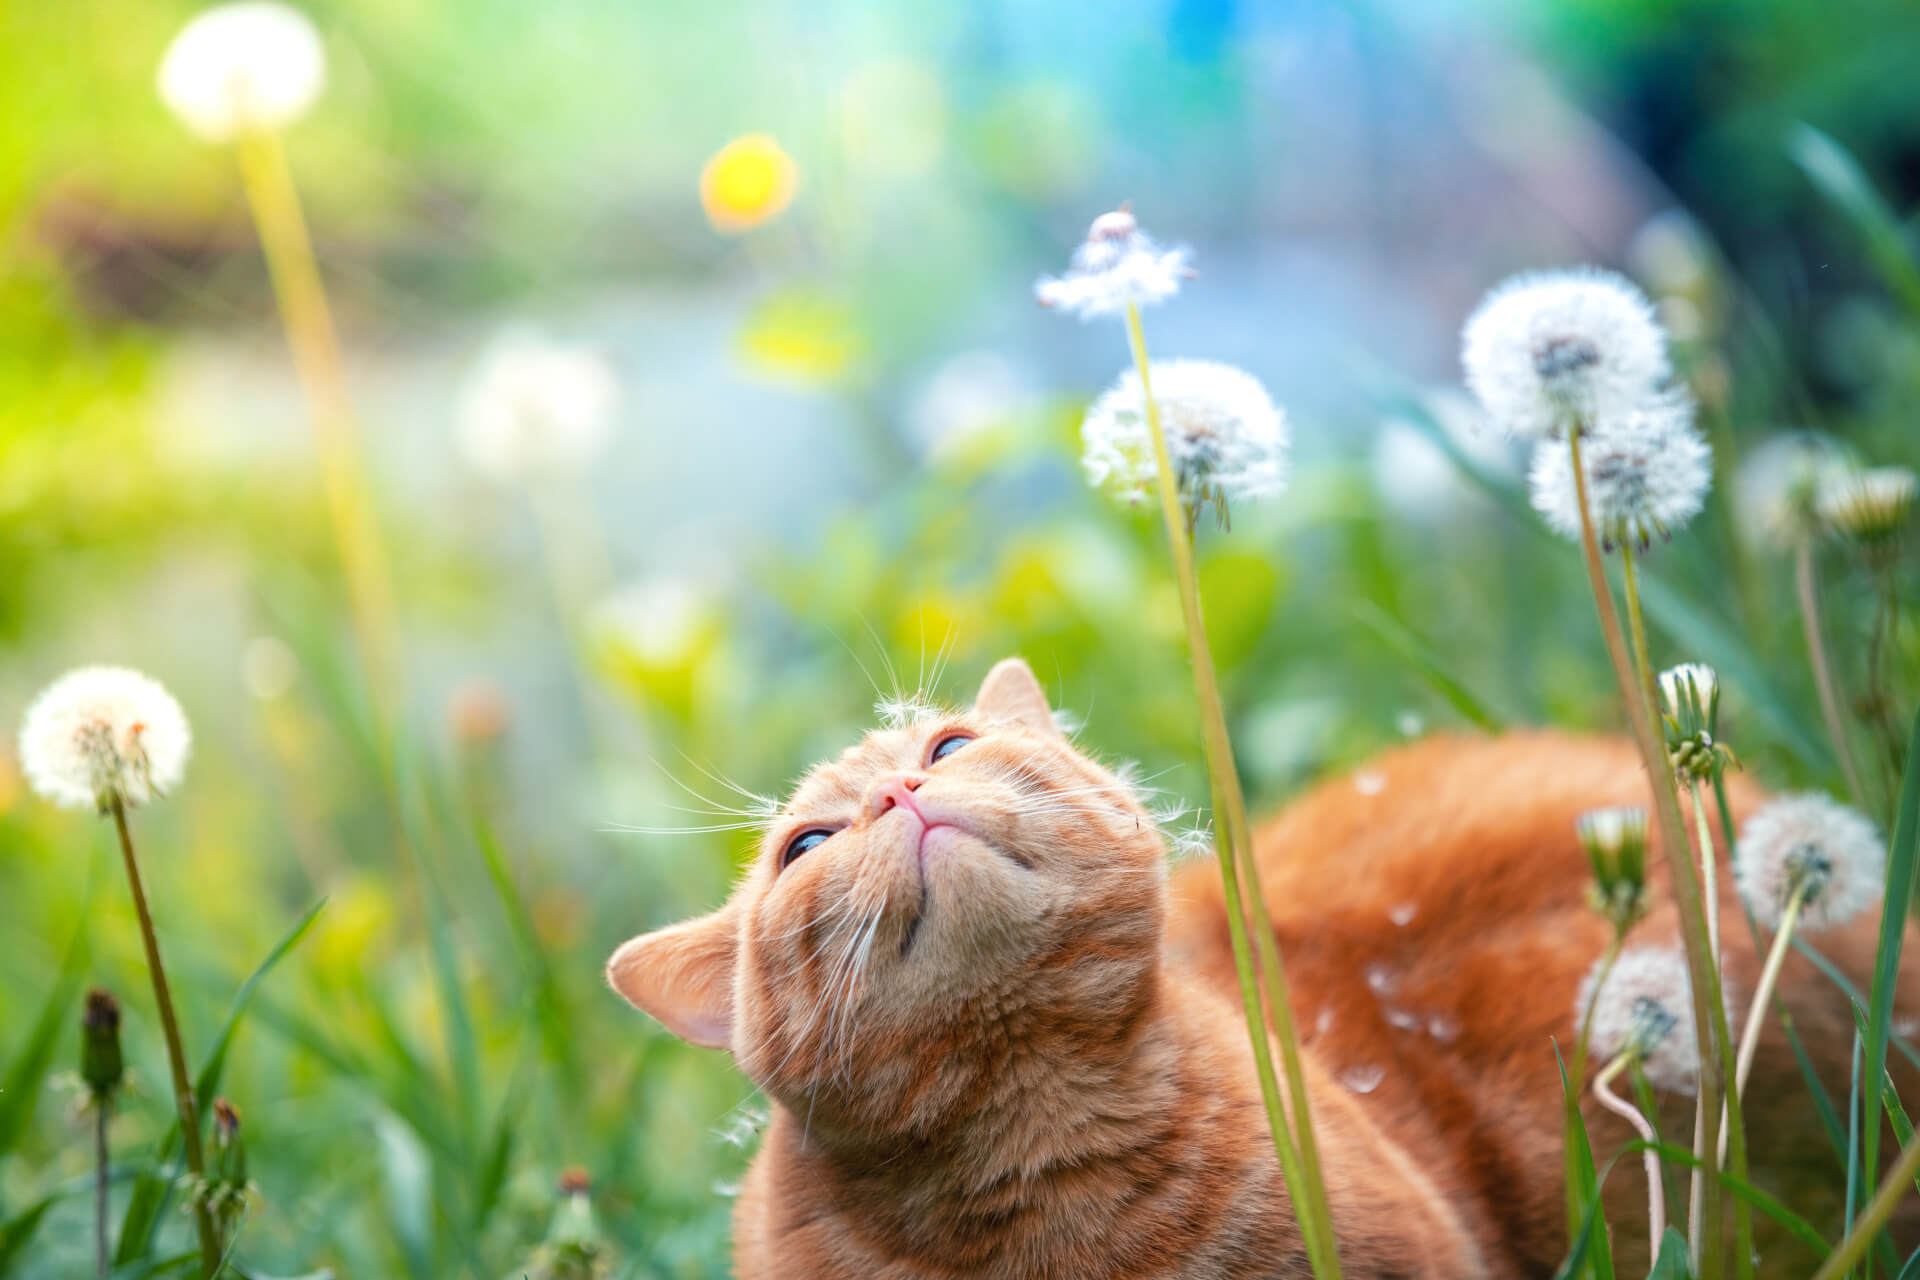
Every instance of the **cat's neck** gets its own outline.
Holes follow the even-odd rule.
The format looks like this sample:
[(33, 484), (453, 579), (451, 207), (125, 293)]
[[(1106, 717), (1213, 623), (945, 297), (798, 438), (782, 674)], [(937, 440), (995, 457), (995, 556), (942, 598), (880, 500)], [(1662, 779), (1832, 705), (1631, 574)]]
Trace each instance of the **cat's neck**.
[(968, 1104), (919, 1132), (860, 1133), (819, 1125), (795, 1110), (778, 1111), (740, 1205), (744, 1239), (786, 1223), (842, 1222), (858, 1237), (865, 1266), (938, 1259), (964, 1270), (1073, 1275), (1131, 1274), (1127, 1260), (1186, 1258), (1256, 1245), (1278, 1275), (1301, 1250), (1250, 1073), (1244, 1038), (1211, 994), (1155, 974), (1136, 1015), (1119, 1027), (1047, 1026), (980, 1057), (977, 1080), (951, 1082)]

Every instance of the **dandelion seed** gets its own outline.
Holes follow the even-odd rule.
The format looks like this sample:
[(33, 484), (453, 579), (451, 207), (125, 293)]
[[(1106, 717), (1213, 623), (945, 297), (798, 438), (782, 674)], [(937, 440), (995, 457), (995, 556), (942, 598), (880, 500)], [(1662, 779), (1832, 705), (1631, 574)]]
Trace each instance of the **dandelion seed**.
[(1422, 1020), (1418, 1015), (1408, 1011), (1390, 1008), (1386, 1012), (1386, 1019), (1391, 1026), (1400, 1030), (1412, 1030), (1420, 1026)]
[(71, 670), (45, 689), (27, 710), (20, 734), (20, 757), (29, 785), (44, 798), (66, 808), (104, 808), (116, 797), (128, 807), (142, 805), (176, 785), (183, 776), (192, 741), (187, 720), (177, 701), (157, 681), (129, 668), (96, 666)]
[(1641, 403), (1670, 374), (1665, 338), (1642, 291), (1618, 275), (1591, 268), (1526, 274), (1513, 277), (1490, 292), (1463, 327), (1462, 358), (1468, 386), (1498, 425), (1520, 439), (1562, 439), (1569, 429), (1590, 429), (1594, 424), (1620, 416)]
[(1322, 1008), (1317, 1015), (1314, 1022), (1314, 1033), (1316, 1037), (1324, 1035), (1331, 1029), (1334, 1019), (1334, 1014), (1332, 1008)]
[[(1174, 359), (1154, 364), (1151, 382), (1175, 479), (1191, 527), (1210, 503), (1224, 526), (1231, 501), (1264, 497), (1284, 488), (1288, 432), (1284, 416), (1258, 381), (1241, 370), (1212, 361)], [(1082, 424), (1083, 465), (1089, 481), (1130, 501), (1143, 500), (1157, 476), (1138, 373), (1130, 369), (1090, 407)]]
[(1100, 216), (1091, 224), (1086, 241), (1075, 250), (1068, 270), (1063, 276), (1042, 278), (1034, 288), (1040, 304), (1086, 318), (1123, 314), (1129, 304), (1145, 307), (1173, 297), (1192, 273), (1186, 248), (1164, 249), (1140, 228), (1133, 214), (1125, 207)]
[(1417, 904), (1412, 902), (1403, 902), (1389, 908), (1388, 917), (1393, 924), (1398, 927), (1404, 927), (1411, 923), (1417, 913)]
[(318, 31), (304, 13), (285, 4), (247, 0), (206, 9), (187, 23), (169, 45), (158, 68), (157, 89), (163, 102), (193, 134), (210, 143), (227, 143), (248, 134), (281, 130), (303, 116), (323, 90), (326, 76), (325, 54)]
[(1445, 1014), (1436, 1014), (1429, 1018), (1427, 1025), (1427, 1033), (1434, 1039), (1443, 1043), (1450, 1043), (1459, 1036), (1460, 1025), (1457, 1019)]
[(1172, 853), (1175, 861), (1193, 861), (1211, 856), (1214, 850), (1214, 836), (1210, 826), (1197, 825), (1175, 833), (1171, 839)]
[(1846, 452), (1836, 441), (1811, 432), (1794, 432), (1775, 437), (1743, 456), (1733, 482), (1734, 512), (1738, 529), (1749, 544), (1773, 550), (1790, 550), (1826, 527), (1816, 508), (1816, 498), (1824, 482), (1851, 469)]
[(1353, 784), (1355, 791), (1362, 796), (1373, 796), (1381, 794), (1386, 788), (1388, 779), (1384, 772), (1377, 770), (1364, 770), (1354, 775)]
[(1839, 534), (1872, 549), (1882, 548), (1898, 537), (1905, 525), (1917, 491), (1915, 473), (1902, 467), (1884, 467), (1827, 474), (1816, 495), (1815, 504), (1819, 517)]
[(1376, 962), (1366, 967), (1365, 976), (1367, 984), (1376, 995), (1386, 995), (1393, 991), (1397, 983), (1397, 979), (1389, 967), (1384, 962)]
[[(1712, 480), (1711, 450), (1692, 426), (1692, 403), (1679, 395), (1663, 395), (1646, 402), (1583, 437), (1582, 450), (1592, 521), (1605, 549), (1631, 542), (1646, 547), (1655, 535), (1666, 538), (1700, 511)], [(1536, 449), (1530, 480), (1532, 505), (1557, 532), (1577, 541), (1581, 536), (1581, 523), (1569, 449), (1558, 442), (1542, 442)]]
[(798, 185), (798, 171), (794, 161), (770, 134), (754, 133), (731, 140), (708, 160), (700, 176), (700, 198), (711, 226), (724, 234), (739, 234), (767, 222), (785, 210), (791, 202)]
[(1876, 826), (1863, 815), (1823, 794), (1809, 792), (1776, 799), (1748, 820), (1740, 835), (1732, 859), (1736, 887), (1758, 921), (1777, 928), (1787, 904), (1796, 892), (1804, 896), (1799, 928), (1814, 931), (1835, 927), (1872, 908), (1880, 900), (1885, 873), (1886, 847)]
[(531, 482), (582, 471), (600, 456), (611, 438), (620, 396), (618, 376), (604, 358), (588, 348), (559, 344), (527, 331), (503, 334), (489, 348), (459, 393), (455, 430), (462, 455), (475, 470), (502, 485)]
[[(1624, 1053), (1638, 1058), (1651, 1085), (1689, 1095), (1697, 1090), (1699, 1067), (1697, 1044), (1691, 1032), (1692, 996), (1686, 960), (1676, 948), (1647, 946), (1623, 949), (1593, 1004), (1590, 1042), (1598, 1058), (1609, 1059)], [(1594, 983), (1603, 976), (1598, 962), (1581, 985), (1572, 1011), (1576, 1026), (1593, 999)], [(1722, 993), (1731, 1001), (1730, 983)]]

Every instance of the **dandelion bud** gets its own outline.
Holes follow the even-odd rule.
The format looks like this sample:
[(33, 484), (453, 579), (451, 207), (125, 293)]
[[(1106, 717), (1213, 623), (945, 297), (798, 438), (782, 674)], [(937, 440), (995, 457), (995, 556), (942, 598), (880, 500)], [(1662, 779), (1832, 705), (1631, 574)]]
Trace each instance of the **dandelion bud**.
[(20, 734), (20, 756), (29, 784), (39, 795), (63, 807), (108, 809), (115, 801), (133, 808), (172, 788), (183, 776), (191, 741), (187, 720), (178, 703), (159, 683), (129, 668), (87, 667), (70, 671), (45, 689), (27, 710)]
[(548, 1235), (527, 1267), (516, 1273), (534, 1280), (599, 1280), (610, 1268), (611, 1259), (600, 1237), (591, 1206), (591, 1179), (584, 1169), (572, 1167), (562, 1173), (558, 1186), (559, 1200)]
[(96, 988), (86, 994), (82, 1022), (82, 1058), (81, 1075), (93, 1103), (102, 1105), (110, 1103), (122, 1085), (124, 1078), (124, 1062), (120, 1039), (120, 1010), (116, 999), (107, 991)]
[(1730, 752), (1716, 740), (1718, 703), (1717, 673), (1705, 664), (1689, 663), (1677, 665), (1660, 675), (1658, 681), (1664, 707), (1662, 718), (1668, 750), (1677, 775), (1684, 779), (1710, 779), (1733, 760)]
[(1178, 293), (1183, 281), (1192, 274), (1186, 248), (1163, 249), (1141, 227), (1126, 206), (1102, 215), (1091, 224), (1086, 241), (1073, 253), (1068, 272), (1060, 276), (1043, 278), (1035, 284), (1035, 296), (1042, 305), (1075, 314), (1084, 319), (1125, 313), (1129, 305), (1146, 306), (1162, 302)]
[[(1252, 499), (1276, 493), (1284, 486), (1288, 431), (1284, 415), (1255, 377), (1230, 366), (1205, 360), (1174, 359), (1160, 362), (1153, 368), (1152, 387), (1171, 467), (1191, 528), (1210, 504), (1224, 527), (1230, 500)], [(1129, 370), (1090, 407), (1082, 426), (1084, 469), (1092, 485), (1109, 487), (1130, 502), (1144, 499), (1156, 483), (1157, 467), (1146, 419), (1146, 405), (1137, 371)]]
[(1840, 535), (1861, 546), (1873, 559), (1891, 556), (1911, 510), (1916, 492), (1916, 475), (1904, 467), (1884, 467), (1839, 473), (1827, 478), (1814, 500), (1819, 517)]
[(500, 688), (491, 681), (476, 678), (466, 681), (457, 687), (448, 699), (447, 716), (453, 739), (462, 746), (479, 747), (495, 742), (505, 735), (511, 714), (506, 698)]
[(1619, 807), (1587, 811), (1576, 820), (1576, 833), (1595, 877), (1589, 893), (1592, 907), (1612, 924), (1617, 934), (1623, 936), (1646, 914), (1647, 815), (1643, 808)]
[(187, 23), (167, 48), (159, 68), (157, 86), (161, 99), (191, 132), (210, 143), (230, 142), (246, 134), (279, 130), (303, 117), (324, 87), (326, 69), (324, 49), (314, 24), (299, 10), (269, 0), (245, 0), (204, 10)]
[[(1695, 1037), (1690, 1033), (1692, 1005), (1690, 978), (1684, 957), (1675, 947), (1646, 947), (1625, 948), (1595, 994), (1595, 985), (1604, 976), (1598, 962), (1582, 984), (1575, 1004), (1575, 1023), (1592, 1006), (1591, 1043), (1597, 1061), (1627, 1055), (1639, 1063), (1651, 1085), (1689, 1095), (1697, 1091), (1700, 1065)], [(1731, 1001), (1731, 983), (1723, 984), (1723, 997)]]
[(244, 1216), (254, 1189), (247, 1172), (247, 1158), (238, 1110), (223, 1096), (213, 1100), (213, 1133), (204, 1176), (195, 1190), (193, 1201), (204, 1204), (212, 1217), (222, 1245), (229, 1245)]
[(1636, 408), (1670, 373), (1665, 337), (1645, 296), (1632, 283), (1612, 273), (1584, 269), (1520, 275), (1490, 292), (1462, 329), (1462, 360), (1468, 386), (1500, 427), (1526, 440), (1562, 440), (1570, 430), (1584, 431)]
[(1886, 849), (1878, 829), (1865, 816), (1819, 792), (1780, 797), (1759, 811), (1743, 828), (1732, 857), (1736, 888), (1759, 922), (1778, 928), (1785, 909), (1797, 894), (1802, 900), (1800, 927), (1814, 932), (1843, 924), (1880, 901), (1885, 875)]

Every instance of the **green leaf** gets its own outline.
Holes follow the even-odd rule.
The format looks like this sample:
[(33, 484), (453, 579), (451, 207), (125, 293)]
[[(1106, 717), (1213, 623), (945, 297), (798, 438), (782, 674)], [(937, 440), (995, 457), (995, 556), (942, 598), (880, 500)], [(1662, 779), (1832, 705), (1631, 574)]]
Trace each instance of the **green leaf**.
[(77, 996), (87, 955), (84, 910), (81, 924), (77, 924), (50, 992), (27, 1038), (0, 1082), (0, 1155), (12, 1150), (23, 1138), (31, 1122), (43, 1082), (51, 1068), (63, 1027), (79, 1025)]
[(1869, 1095), (1862, 1106), (1865, 1122), (1862, 1146), (1862, 1203), (1872, 1197), (1878, 1175), (1879, 1116), (1895, 984), (1898, 976), (1913, 883), (1916, 835), (1920, 833), (1920, 732), (1920, 714), (1916, 716), (1910, 736), (1894, 834), (1889, 849), (1879, 944), (1871, 989), (1861, 1078), (1866, 1082)]
[(1585, 1262), (1585, 1273), (1599, 1280), (1612, 1280), (1615, 1274), (1600, 1192), (1600, 1184), (1589, 1138), (1578, 1103), (1556, 1042), (1554, 1049), (1562, 1083), (1565, 1137), (1564, 1143), (1570, 1228), (1577, 1211), (1581, 1219), (1576, 1235), (1574, 1248), (1562, 1270), (1569, 1277), (1582, 1274), (1580, 1263)]
[[(1820, 1257), (1825, 1258), (1832, 1252), (1831, 1247), (1812, 1225), (1771, 1195), (1721, 1169), (1713, 1173), (1722, 1186), (1756, 1210), (1765, 1214)], [(1695, 1158), (1691, 1151), (1664, 1143), (1648, 1143), (1638, 1140), (1625, 1146), (1615, 1159), (1633, 1152), (1653, 1150), (1665, 1161), (1690, 1169), (1704, 1167), (1703, 1162)]]
[(0, 1225), (0, 1276), (11, 1274), (10, 1269), (15, 1259), (31, 1240), (47, 1212), (57, 1200), (58, 1196), (49, 1196), (39, 1201)]
[(1687, 1241), (1676, 1228), (1669, 1226), (1660, 1242), (1658, 1253), (1648, 1280), (1690, 1280), (1691, 1274), (1689, 1267)]
[[(116, 1264), (130, 1263), (145, 1256), (172, 1193), (174, 1180), (170, 1172), (180, 1135), (177, 1119), (154, 1150), (153, 1171), (143, 1172), (136, 1179), (123, 1220), (115, 1257)], [(280, 940), (237, 990), (214, 1047), (195, 1079), (195, 1095), (201, 1116), (206, 1115), (218, 1087), (234, 1036), (258, 985), (307, 933), (326, 903), (322, 898)]]
[(1830, 136), (1806, 124), (1796, 125), (1788, 141), (1788, 152), (1818, 192), (1846, 216), (1862, 236), (1867, 254), (1889, 290), (1916, 314), (1920, 314), (1920, 271), (1909, 252), (1899, 222), (1852, 155)]

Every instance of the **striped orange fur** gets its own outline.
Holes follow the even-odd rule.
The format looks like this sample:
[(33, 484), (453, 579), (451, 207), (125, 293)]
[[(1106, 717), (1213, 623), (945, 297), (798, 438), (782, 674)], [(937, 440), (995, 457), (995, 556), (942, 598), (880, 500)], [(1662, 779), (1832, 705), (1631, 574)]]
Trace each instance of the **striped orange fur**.
[[(632, 939), (609, 962), (614, 988), (688, 1040), (730, 1051), (773, 1102), (773, 1118), (741, 1191), (735, 1218), (735, 1266), (741, 1277), (1289, 1277), (1309, 1270), (1271, 1147), (1239, 1009), (1216, 867), (1200, 863), (1168, 876), (1161, 837), (1130, 786), (1061, 736), (1031, 670), (1012, 658), (989, 673), (972, 711), (879, 731), (808, 775), (766, 833), (759, 855), (726, 904), (712, 915)], [(1319, 787), (1258, 833), (1266, 896), (1288, 967), (1344, 1269), (1350, 1277), (1529, 1277), (1549, 1274), (1566, 1248), (1556, 1042), (1571, 1044), (1576, 989), (1609, 936), (1584, 901), (1587, 872), (1572, 831), (1581, 810), (1644, 799), (1645, 781), (1626, 743), (1545, 732), (1422, 741)], [(1767, 1043), (1749, 1094), (1757, 1182), (1823, 1227), (1837, 1218), (1838, 1173), (1785, 1044)], [(1831, 1090), (1844, 1099), (1851, 1015), (1830, 984), (1796, 956), (1781, 989)], [(1629, 1160), (1607, 1187), (1622, 1275), (1646, 1262), (1644, 1185)], [(1730, 884), (1721, 886), (1727, 966), (1742, 1011), (1759, 966)], [(1871, 970), (1873, 921), (1822, 936), (1822, 949), (1858, 979)], [(1804, 1274), (1809, 1255), (1761, 1222), (1763, 1270)], [(1633, 1136), (1609, 1114), (1588, 1109), (1602, 1156)], [(1661, 1123), (1685, 1145), (1692, 1103), (1674, 1097)], [(1670, 906), (1638, 927), (1636, 942), (1675, 935)], [(1759, 797), (1736, 784), (1736, 810)]]

